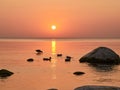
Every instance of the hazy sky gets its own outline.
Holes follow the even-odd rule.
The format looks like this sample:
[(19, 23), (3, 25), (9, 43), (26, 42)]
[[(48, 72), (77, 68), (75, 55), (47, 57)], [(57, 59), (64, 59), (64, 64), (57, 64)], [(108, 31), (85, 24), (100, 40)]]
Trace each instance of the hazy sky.
[[(74, 37), (78, 38), (85, 37), (108, 37), (106, 38), (113, 37), (120, 37), (120, 0), (0, 0), (0, 37), (12, 37), (10, 38), (17, 37), (23, 37), (21, 38), (28, 37), (34, 38), (49, 37)], [(55, 24), (58, 28), (54, 31), (51, 30), (51, 25)]]

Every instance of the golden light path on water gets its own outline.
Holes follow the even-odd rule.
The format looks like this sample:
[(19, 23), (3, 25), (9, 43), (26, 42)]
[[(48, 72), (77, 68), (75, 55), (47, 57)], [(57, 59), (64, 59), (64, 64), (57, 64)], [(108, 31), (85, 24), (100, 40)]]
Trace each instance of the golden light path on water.
[(57, 60), (55, 59), (56, 51), (56, 41), (54, 40), (51, 41), (51, 44), (52, 48), (51, 46), (52, 54), (52, 58), (51, 63), (52, 75), (52, 79), (56, 79), (56, 66)]
[(55, 55), (56, 53), (56, 41), (54, 40), (51, 41), (52, 45), (52, 55)]

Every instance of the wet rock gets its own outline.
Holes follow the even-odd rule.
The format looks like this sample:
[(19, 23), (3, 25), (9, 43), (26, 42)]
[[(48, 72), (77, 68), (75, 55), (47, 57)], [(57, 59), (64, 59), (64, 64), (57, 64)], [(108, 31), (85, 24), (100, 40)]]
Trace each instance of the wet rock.
[(120, 87), (108, 86), (99, 86), (91, 85), (87, 85), (89, 86), (84, 86), (73, 89), (76, 90), (120, 90)]
[(112, 50), (106, 47), (100, 47), (98, 48), (97, 48), (92, 51), (81, 58), (80, 59), (79, 61), (82, 62), (95, 63), (111, 64), (120, 64), (120, 58), (118, 54), (117, 54)]
[(75, 75), (82, 75), (86, 73), (78, 71), (73, 73)]
[(7, 77), (13, 75), (11, 74), (15, 74), (14, 73), (5, 69), (1, 69), (0, 72), (0, 77)]

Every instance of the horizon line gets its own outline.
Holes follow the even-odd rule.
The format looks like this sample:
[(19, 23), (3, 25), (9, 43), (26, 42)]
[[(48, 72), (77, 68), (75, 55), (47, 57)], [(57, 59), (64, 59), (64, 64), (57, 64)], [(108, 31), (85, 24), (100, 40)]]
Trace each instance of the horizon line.
[(120, 39), (120, 37), (54, 37), (56, 38), (52, 37), (0, 37), (0, 39)]

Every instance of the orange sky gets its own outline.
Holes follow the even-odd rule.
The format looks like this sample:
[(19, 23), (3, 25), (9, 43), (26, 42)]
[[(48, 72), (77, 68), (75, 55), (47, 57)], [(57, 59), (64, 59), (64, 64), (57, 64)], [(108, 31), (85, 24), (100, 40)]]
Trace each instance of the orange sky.
[[(33, 38), (37, 38), (58, 37), (65, 38), (63, 37), (72, 38), (81, 38), (86, 37), (84, 38), (92, 37), (90, 38), (101, 37), (108, 37), (106, 38), (113, 37), (120, 37), (120, 0), (0, 0), (0, 37), (9, 37), (14, 38), (12, 37), (23, 38), (28, 37)], [(50, 27), (53, 24), (57, 26), (57, 30), (56, 31), (52, 31)]]

